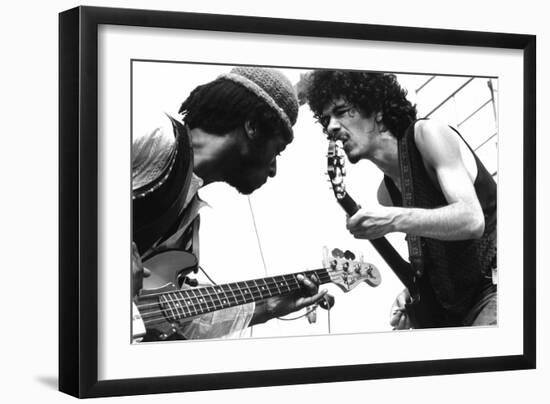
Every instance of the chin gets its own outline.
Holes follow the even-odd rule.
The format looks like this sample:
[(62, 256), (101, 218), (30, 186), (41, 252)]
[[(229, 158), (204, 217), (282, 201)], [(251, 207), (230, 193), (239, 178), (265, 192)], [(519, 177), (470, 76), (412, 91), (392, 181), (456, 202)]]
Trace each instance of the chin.
[(354, 154), (347, 154), (347, 157), (349, 161), (351, 164), (355, 164), (360, 160), (358, 156)]
[(252, 194), (255, 190), (259, 189), (265, 182), (264, 180), (263, 182), (254, 184), (248, 183), (242, 183), (235, 185), (232, 184), (236, 190), (240, 193), (244, 195), (248, 195)]

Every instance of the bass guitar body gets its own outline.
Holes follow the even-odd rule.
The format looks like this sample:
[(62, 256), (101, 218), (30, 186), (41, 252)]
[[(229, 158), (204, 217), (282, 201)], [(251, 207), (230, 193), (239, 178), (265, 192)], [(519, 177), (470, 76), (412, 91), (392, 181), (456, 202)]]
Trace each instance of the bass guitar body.
[(151, 272), (150, 276), (143, 279), (143, 289), (146, 291), (155, 290), (159, 288), (164, 288), (170, 285), (173, 287), (178, 287), (181, 278), (192, 272), (196, 272), (198, 267), (197, 259), (193, 254), (180, 250), (170, 250), (164, 251), (149, 258), (142, 264)]
[[(197, 259), (194, 255), (184, 251), (175, 249), (173, 250), (167, 250), (152, 256), (146, 260), (143, 264), (151, 273), (148, 277), (143, 278), (143, 289), (139, 292), (138, 300), (146, 300), (149, 298), (153, 299), (157, 296), (172, 292), (177, 292), (179, 289), (180, 282), (186, 275), (197, 271), (198, 265)], [(133, 311), (132, 339), (136, 342), (145, 342), (166, 339), (162, 337), (174, 334), (176, 330), (169, 322), (161, 321), (154, 327), (145, 327), (141, 314), (134, 302)]]

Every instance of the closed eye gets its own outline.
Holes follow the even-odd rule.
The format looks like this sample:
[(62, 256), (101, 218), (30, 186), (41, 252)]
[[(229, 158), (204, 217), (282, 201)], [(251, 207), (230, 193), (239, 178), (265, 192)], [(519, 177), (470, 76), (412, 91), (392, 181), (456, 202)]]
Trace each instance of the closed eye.
[(348, 107), (345, 107), (337, 109), (334, 110), (334, 115), (337, 117), (341, 117), (345, 114), (349, 112), (352, 108), (351, 106), (346, 106)]

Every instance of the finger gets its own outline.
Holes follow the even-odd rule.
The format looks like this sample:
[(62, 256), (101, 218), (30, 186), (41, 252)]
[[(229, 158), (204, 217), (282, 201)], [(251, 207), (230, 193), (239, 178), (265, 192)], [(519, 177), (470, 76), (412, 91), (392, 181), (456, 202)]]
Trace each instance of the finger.
[(390, 312), (390, 317), (393, 316), (401, 315), (405, 310), (403, 307), (400, 307), (396, 305), (393, 305)]
[(407, 317), (408, 316), (404, 313), (402, 313), (402, 314), (399, 321), (397, 328), (401, 330), (404, 329), (406, 329)]
[(396, 328), (399, 323), (402, 313), (398, 311), (398, 312), (395, 313), (391, 315), (390, 320), (390, 326)]
[(347, 229), (350, 230), (354, 228), (362, 222), (363, 216), (361, 212), (361, 210), (360, 210), (350, 217), (347, 218), (346, 225)]
[(298, 275), (297, 278), (302, 285), (306, 292), (310, 294), (314, 294), (317, 293), (318, 289), (318, 285), (313, 281), (309, 279), (302, 275)]
[(404, 329), (409, 329), (413, 328), (411, 320), (408, 315), (405, 314), (406, 319), (405, 320), (404, 325)]
[(327, 292), (326, 288), (318, 293), (312, 296), (299, 298), (296, 302), (296, 310), (298, 310), (304, 307), (309, 306), (315, 304), (319, 301), (324, 298), (324, 297), (327, 293)]
[(400, 308), (404, 308), (409, 301), (410, 299), (407, 290), (405, 289), (404, 291), (399, 294), (397, 298), (397, 302)]
[(311, 281), (316, 285), (319, 285), (320, 282), (316, 274), (314, 274), (310, 276)]

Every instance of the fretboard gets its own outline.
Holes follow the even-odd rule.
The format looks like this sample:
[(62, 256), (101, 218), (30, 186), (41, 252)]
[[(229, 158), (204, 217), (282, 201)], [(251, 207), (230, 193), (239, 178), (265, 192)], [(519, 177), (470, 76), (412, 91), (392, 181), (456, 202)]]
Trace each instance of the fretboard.
[[(272, 297), (287, 294), (301, 289), (302, 285), (297, 278), (299, 274), (309, 277), (314, 273), (321, 284), (329, 283), (332, 279), (325, 268), (297, 273), (245, 281), (235, 282), (227, 284), (186, 289), (146, 296), (139, 298), (139, 306), (143, 317), (147, 318), (147, 312), (151, 310), (158, 310), (159, 306), (168, 321), (180, 321), (184, 319), (231, 307), (262, 300)], [(157, 304), (147, 304), (155, 299)]]

